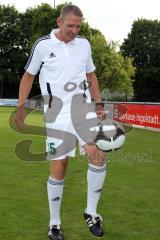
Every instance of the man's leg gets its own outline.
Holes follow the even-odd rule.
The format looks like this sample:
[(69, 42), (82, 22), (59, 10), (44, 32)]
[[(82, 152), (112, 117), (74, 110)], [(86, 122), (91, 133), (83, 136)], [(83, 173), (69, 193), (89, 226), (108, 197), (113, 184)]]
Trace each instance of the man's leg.
[(89, 164), (88, 168), (87, 177), (88, 186), (87, 197), (87, 207), (84, 216), (85, 220), (86, 220), (93, 235), (99, 237), (103, 236), (103, 230), (101, 224), (101, 220), (102, 220), (101, 216), (97, 214), (97, 208), (100, 197), (101, 191), (102, 191), (105, 178), (106, 174), (106, 154), (98, 149), (96, 146), (91, 146), (87, 144), (83, 147), (88, 157)]
[(60, 213), (61, 203), (63, 192), (64, 178), (67, 167), (68, 162), (67, 157), (66, 159), (60, 160), (52, 160), (51, 163), (51, 168), (50, 175), (48, 179), (47, 185), (48, 195), (49, 206), (50, 214), (50, 224), (48, 235), (50, 239), (56, 240), (63, 239), (63, 235), (60, 229), (61, 222), (60, 217)]

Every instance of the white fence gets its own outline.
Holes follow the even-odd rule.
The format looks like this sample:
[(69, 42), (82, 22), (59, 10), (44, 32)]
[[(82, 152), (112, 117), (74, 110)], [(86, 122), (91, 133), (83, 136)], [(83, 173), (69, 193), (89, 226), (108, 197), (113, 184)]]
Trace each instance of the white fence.
[(0, 106), (17, 106), (18, 104), (18, 99), (0, 99)]

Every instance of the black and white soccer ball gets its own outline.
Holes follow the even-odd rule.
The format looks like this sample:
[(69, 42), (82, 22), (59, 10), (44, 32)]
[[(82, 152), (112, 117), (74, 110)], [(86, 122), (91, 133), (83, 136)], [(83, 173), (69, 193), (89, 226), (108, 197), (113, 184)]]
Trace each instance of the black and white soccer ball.
[(126, 135), (125, 137), (125, 132), (123, 127), (115, 122), (114, 122), (110, 124), (101, 124), (95, 127), (94, 130), (95, 134), (94, 141), (97, 147), (101, 150), (107, 152), (116, 150), (120, 149), (123, 145), (125, 141)]

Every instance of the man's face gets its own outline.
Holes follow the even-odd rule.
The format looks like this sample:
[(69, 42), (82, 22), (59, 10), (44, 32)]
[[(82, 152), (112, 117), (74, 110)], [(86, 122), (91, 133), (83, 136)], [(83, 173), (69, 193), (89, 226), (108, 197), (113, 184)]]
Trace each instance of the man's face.
[(67, 15), (62, 19), (63, 18), (58, 18), (57, 21), (60, 31), (60, 34), (64, 42), (69, 42), (73, 40), (78, 34), (80, 30), (82, 19), (83, 18), (72, 14), (69, 14)]

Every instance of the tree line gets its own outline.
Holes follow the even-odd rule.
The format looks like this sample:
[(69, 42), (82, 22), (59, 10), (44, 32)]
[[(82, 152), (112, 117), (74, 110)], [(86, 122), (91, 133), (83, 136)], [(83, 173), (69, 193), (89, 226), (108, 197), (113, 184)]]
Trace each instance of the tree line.
[(128, 35), (127, 39), (125, 39), (121, 47), (121, 51), (124, 57), (131, 57), (133, 60), (133, 64), (136, 68), (135, 75), (135, 80), (133, 84), (134, 92), (134, 97), (137, 101), (154, 102), (160, 102), (160, 21), (154, 20), (139, 19), (133, 23), (131, 31)]
[[(120, 94), (133, 95), (135, 100), (142, 101), (158, 101), (160, 98), (157, 85), (159, 83), (160, 67), (160, 48), (160, 23), (157, 21), (152, 21), (139, 19), (133, 23), (131, 33), (128, 34), (128, 37), (121, 46), (119, 51), (117, 51), (117, 44), (114, 42), (108, 42), (100, 31), (89, 26), (87, 22), (83, 21), (80, 34), (87, 38), (90, 41), (92, 49), (93, 57), (96, 67), (96, 72), (100, 85), (101, 90), (107, 89), (111, 92), (118, 91)], [(62, 5), (58, 5), (54, 10), (49, 4), (42, 4), (34, 8), (28, 8), (24, 13), (20, 13), (14, 6), (8, 6), (0, 5), (0, 32), (1, 36), (0, 41), (0, 98), (18, 98), (18, 93), (19, 83), (24, 71), (24, 67), (30, 54), (31, 48), (34, 43), (38, 38), (48, 34), (53, 28), (57, 28), (56, 19), (59, 15)], [(40, 94), (40, 91), (38, 81), (35, 81), (31, 92), (30, 97)]]

